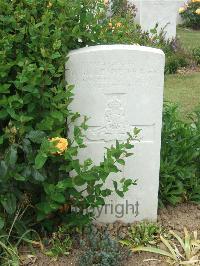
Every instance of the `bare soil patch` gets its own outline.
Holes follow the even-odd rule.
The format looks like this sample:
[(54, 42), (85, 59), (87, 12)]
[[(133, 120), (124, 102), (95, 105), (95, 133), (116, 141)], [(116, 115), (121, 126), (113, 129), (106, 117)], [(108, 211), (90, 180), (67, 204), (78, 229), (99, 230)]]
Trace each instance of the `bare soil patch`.
[[(190, 231), (198, 230), (200, 233), (200, 205), (190, 204), (181, 204), (176, 207), (169, 206), (166, 208), (159, 210), (158, 223), (168, 229), (172, 229), (182, 234), (184, 227), (185, 227)], [(34, 266), (77, 266), (77, 263), (82, 250), (75, 248), (69, 256), (64, 256), (55, 261), (38, 251), (36, 252), (35, 257), (28, 258), (24, 261), (23, 265)], [(122, 266), (164, 266), (168, 265), (163, 257), (153, 254), (143, 252), (141, 253), (132, 253), (123, 264)], [(112, 237), (118, 236), (124, 238), (128, 229), (130, 225), (126, 226), (121, 223), (116, 223), (116, 224), (108, 226), (108, 229)], [(101, 230), (103, 226), (99, 226), (99, 230)], [(25, 259), (27, 256), (27, 254), (23, 254)]]

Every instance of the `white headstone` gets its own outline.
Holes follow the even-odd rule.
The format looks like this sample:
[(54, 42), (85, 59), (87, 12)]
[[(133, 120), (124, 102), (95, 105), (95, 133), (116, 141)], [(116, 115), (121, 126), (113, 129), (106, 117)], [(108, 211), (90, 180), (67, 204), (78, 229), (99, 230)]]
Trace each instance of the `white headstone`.
[(179, 10), (180, 8), (185, 6), (187, 4), (188, 0), (178, 0), (178, 4), (177, 17), (177, 25), (178, 25), (183, 23), (183, 20), (180, 14), (179, 15)]
[(129, 45), (106, 45), (79, 49), (71, 52), (69, 55), (69, 59), (66, 64), (66, 79), (68, 83), (75, 85), (75, 97), (71, 107), (73, 111), (77, 111), (84, 115), (90, 117), (86, 140), (87, 148), (81, 152), (79, 159), (92, 158), (96, 164), (102, 161), (105, 150), (104, 147), (109, 147), (117, 140), (124, 141), (127, 137), (126, 132), (131, 131), (136, 127), (142, 129), (140, 143), (135, 143), (134, 156), (128, 158), (126, 162), (126, 166), (122, 168), (122, 173), (115, 175), (110, 175), (107, 185), (113, 188), (112, 180), (119, 180), (123, 177), (138, 179), (138, 186), (132, 186), (125, 196), (125, 198), (121, 198), (115, 194), (108, 198), (104, 209), (97, 209), (97, 221), (110, 223), (120, 220), (126, 223), (145, 219), (156, 220), (157, 214), (160, 154), (162, 114), (163, 96), (164, 70), (165, 58), (164, 53), (160, 50), (152, 48)]
[(136, 10), (135, 15), (135, 23), (136, 21), (139, 25), (140, 23), (140, 0), (128, 0), (129, 5), (130, 4), (134, 4)]
[(175, 38), (176, 36), (176, 29), (177, 19), (178, 5), (177, 1), (171, 0), (141, 0), (140, 5), (140, 24), (143, 30), (147, 30), (148, 31), (155, 27), (156, 23), (158, 23), (158, 28), (159, 30), (164, 29), (166, 33), (166, 38), (168, 39)]
[(154, 28), (157, 23), (159, 24), (158, 30), (164, 29), (166, 33), (166, 39), (171, 39), (176, 37), (176, 28), (177, 22), (178, 10), (180, 6), (180, 2), (183, 0), (128, 0), (129, 2), (134, 4), (137, 8), (136, 19), (135, 19), (137, 23), (141, 25), (142, 29), (146, 31), (149, 31)]

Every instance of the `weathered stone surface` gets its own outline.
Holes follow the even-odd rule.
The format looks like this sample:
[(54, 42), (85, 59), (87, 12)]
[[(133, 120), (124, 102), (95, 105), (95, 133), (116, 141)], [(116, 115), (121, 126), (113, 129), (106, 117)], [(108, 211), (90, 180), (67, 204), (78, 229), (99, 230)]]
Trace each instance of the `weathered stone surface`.
[(129, 45), (112, 45), (108, 46), (98, 46), (80, 49), (73, 51), (69, 54), (69, 59), (66, 64), (66, 78), (69, 84), (75, 84), (75, 98), (71, 106), (72, 110), (80, 112), (83, 115), (90, 117), (89, 124), (89, 129), (86, 135), (87, 148), (82, 151), (79, 159), (92, 158), (96, 164), (102, 160), (105, 149), (104, 147), (109, 146), (117, 139), (121, 141), (126, 140), (126, 131), (132, 131), (135, 126), (142, 129), (140, 143), (135, 143), (134, 156), (128, 158), (126, 165), (118, 175), (111, 175), (106, 185), (113, 187), (112, 182), (113, 179), (117, 180), (123, 177), (138, 179), (138, 185), (131, 188), (123, 199), (116, 195), (113, 195), (107, 200), (105, 208), (97, 210), (97, 221), (109, 223), (119, 220), (123, 222), (128, 223), (144, 219), (156, 220), (157, 216), (158, 189), (159, 181), (160, 150), (162, 115), (164, 72), (164, 53), (160, 50), (151, 48)]
[(164, 28), (166, 33), (166, 39), (171, 38), (169, 39), (177, 37), (176, 36), (176, 29), (178, 13), (178, 10), (183, 0), (129, 0), (129, 2), (134, 4), (137, 8), (136, 18), (136, 22), (140, 24), (143, 30), (148, 31), (149, 31), (154, 28), (157, 23), (158, 23), (159, 27), (157, 28), (160, 30)]
[(175, 38), (176, 36), (176, 27), (177, 13), (178, 5), (176, 1), (172, 0), (145, 0), (147, 1), (142, 0), (140, 4), (140, 23), (141, 27), (145, 30), (149, 30), (155, 27), (156, 23), (158, 23), (158, 29), (160, 29), (165, 28), (166, 34), (166, 38)]

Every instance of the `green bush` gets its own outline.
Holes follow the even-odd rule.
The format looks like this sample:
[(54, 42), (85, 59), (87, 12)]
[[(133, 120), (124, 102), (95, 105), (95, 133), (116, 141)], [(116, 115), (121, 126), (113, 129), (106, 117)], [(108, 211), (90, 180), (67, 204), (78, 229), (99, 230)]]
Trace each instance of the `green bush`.
[(183, 19), (184, 23), (185, 26), (190, 27), (196, 29), (200, 29), (200, 1), (198, 0), (192, 0), (188, 2), (187, 5), (186, 5), (179, 10), (180, 14)]
[(48, 242), (48, 250), (44, 252), (45, 254), (46, 255), (53, 258), (53, 260), (57, 260), (59, 256), (68, 255), (69, 255), (70, 252), (72, 248), (73, 242), (71, 237), (69, 233), (69, 229), (67, 227), (67, 231), (63, 225), (63, 227), (59, 227), (58, 231), (53, 233), (51, 238)]
[(96, 228), (93, 227), (89, 229), (87, 233), (87, 237), (85, 241), (81, 241), (81, 245), (82, 245), (84, 250), (83, 253), (79, 259), (78, 265), (83, 266), (93, 265), (102, 266), (118, 266), (122, 265), (124, 259), (127, 259), (127, 256), (131, 253), (122, 251), (118, 242), (110, 237), (107, 231), (101, 232), (103, 233), (98, 232)]
[(175, 53), (166, 57), (165, 74), (175, 74), (179, 68), (188, 66), (189, 64), (189, 60), (185, 54), (177, 52), (178, 53)]
[[(70, 112), (69, 105), (73, 99), (73, 86), (66, 86), (64, 78), (64, 64), (69, 50), (100, 42), (103, 23), (109, 24), (101, 19), (105, 17), (103, 1), (96, 2), (87, 0), (80, 1), (68, 0), (56, 0), (48, 1), (28, 0), (18, 1), (0, 0), (0, 45), (1, 49), (0, 56), (0, 91), (1, 95), (0, 102), (0, 185), (0, 230), (5, 231), (12, 230), (23, 231), (26, 226), (41, 225), (50, 230), (58, 225), (63, 221), (74, 224), (88, 222), (92, 214), (93, 208), (104, 204), (104, 198), (111, 194), (112, 190), (102, 187), (109, 174), (119, 172), (119, 165), (125, 163), (124, 158), (131, 155), (128, 151), (134, 146), (130, 143), (132, 138), (131, 134), (125, 143), (116, 142), (116, 146), (106, 150), (103, 161), (98, 165), (94, 165), (90, 158), (81, 165), (76, 158), (80, 149), (85, 147), (83, 142), (84, 132), (87, 128), (85, 118), (80, 125), (75, 125), (72, 139), (67, 139), (68, 125), (76, 121), (81, 115)], [(121, 196), (125, 193), (133, 182), (127, 178), (120, 183), (121, 187), (114, 183), (113, 189)], [(78, 214), (69, 212), (72, 205), (80, 210)], [(70, 178), (68, 172), (75, 170), (75, 178)], [(83, 216), (83, 210), (91, 208), (91, 212)], [(76, 190), (77, 186), (81, 187), (85, 185), (84, 189)], [(86, 190), (88, 195), (83, 197)], [(102, 21), (102, 25), (98, 22)]]
[(195, 116), (191, 117), (190, 122), (184, 122), (179, 119), (177, 106), (173, 104), (166, 104), (164, 109), (163, 118), (162, 140), (161, 153), (160, 183), (159, 196), (160, 204), (164, 205), (168, 203), (175, 205), (178, 203), (185, 201), (190, 201), (200, 203), (200, 132), (200, 111), (196, 112)]
[(193, 55), (194, 59), (199, 66), (200, 64), (200, 47), (193, 49)]
[(111, 8), (111, 12), (112, 16), (127, 17), (127, 14), (130, 14), (132, 17), (133, 20), (136, 14), (136, 8), (134, 4), (128, 2), (128, 0), (112, 0)]
[[(73, 99), (73, 86), (66, 86), (64, 78), (64, 65), (68, 51), (89, 45), (123, 43), (128, 44), (134, 43), (161, 48), (169, 55), (174, 50), (173, 42), (165, 41), (163, 33), (157, 34), (156, 27), (151, 34), (141, 31), (140, 27), (134, 23), (133, 18), (130, 12), (123, 16), (115, 15), (111, 18), (107, 16), (107, 9), (102, 0), (97, 1), (89, 0), (58, 0), (46, 1), (28, 0), (18, 1), (0, 0), (0, 79), (1, 83), (0, 88), (0, 191), (0, 230), (7, 231), (24, 231), (27, 226), (39, 224), (50, 230), (59, 225), (62, 221), (74, 224), (80, 222), (85, 223), (91, 218), (92, 212), (83, 217), (83, 210), (104, 204), (104, 198), (113, 192), (107, 188), (103, 189), (103, 184), (110, 173), (115, 173), (119, 171), (119, 165), (125, 163), (124, 157), (131, 155), (128, 150), (132, 148), (131, 141), (136, 136), (129, 136), (127, 142), (123, 143), (116, 142), (116, 145), (107, 150), (103, 162), (95, 166), (90, 158), (81, 165), (76, 158), (80, 149), (85, 147), (83, 142), (84, 132), (87, 128), (85, 118), (80, 125), (74, 126), (73, 139), (68, 139), (68, 125), (75, 122), (81, 115), (70, 112), (69, 105)], [(120, 188), (115, 182), (113, 188), (121, 197), (133, 183), (130, 179), (121, 181)], [(79, 214), (69, 212), (72, 205), (80, 210)], [(70, 170), (75, 170), (75, 178), (68, 178)], [(78, 192), (76, 186), (82, 187), (83, 184), (86, 188)], [(89, 195), (84, 197), (85, 189)]]
[(164, 232), (160, 226), (154, 223), (145, 222), (141, 222), (131, 226), (130, 230), (129, 230), (127, 239), (123, 240), (120, 241), (121, 244), (130, 247), (128, 248), (132, 248), (140, 246), (144, 246), (157, 245), (159, 241), (159, 235)]
[(179, 67), (180, 67), (179, 62), (177, 59), (176, 55), (172, 55), (173, 56), (169, 56), (167, 59), (166, 57), (165, 73), (166, 74), (172, 74), (176, 73)]

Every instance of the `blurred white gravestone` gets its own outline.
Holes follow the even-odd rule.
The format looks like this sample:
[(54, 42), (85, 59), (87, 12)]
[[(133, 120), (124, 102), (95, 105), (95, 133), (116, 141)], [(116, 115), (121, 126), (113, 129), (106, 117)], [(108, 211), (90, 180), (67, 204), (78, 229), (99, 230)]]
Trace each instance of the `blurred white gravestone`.
[(140, 23), (140, 0), (128, 0), (128, 2), (131, 6), (133, 4), (135, 7), (135, 20), (139, 25)]
[(177, 23), (178, 11), (180, 4), (180, 0), (129, 0), (129, 2), (135, 4), (136, 8), (137, 8), (136, 17), (136, 22), (140, 24), (143, 30), (148, 31), (152, 30), (158, 23), (158, 30), (164, 29), (166, 33), (166, 39), (171, 39), (176, 37), (176, 27)]
[(157, 49), (130, 45), (106, 45), (79, 49), (71, 52), (69, 55), (69, 59), (66, 64), (66, 79), (68, 83), (75, 85), (75, 97), (71, 107), (73, 111), (77, 111), (84, 115), (90, 117), (86, 140), (87, 148), (82, 151), (79, 158), (81, 160), (89, 158), (93, 159), (96, 164), (102, 161), (105, 150), (105, 146), (109, 147), (117, 140), (125, 141), (127, 136), (126, 132), (131, 131), (136, 127), (142, 129), (141, 134), (141, 141), (135, 144), (134, 151), (135, 155), (127, 159), (126, 164), (121, 173), (116, 175), (110, 175), (107, 185), (113, 188), (112, 180), (119, 180), (124, 177), (138, 179), (138, 186), (132, 186), (123, 199), (114, 194), (108, 198), (104, 207), (97, 210), (97, 221), (110, 223), (120, 220), (127, 223), (145, 219), (156, 220), (157, 214), (160, 154), (162, 115), (164, 72), (165, 57), (163, 52)]
[(187, 5), (188, 1), (189, 0), (178, 0), (178, 4), (177, 19), (177, 25), (184, 23), (183, 22), (183, 20), (180, 14), (179, 15), (179, 10), (181, 7), (185, 7)]

